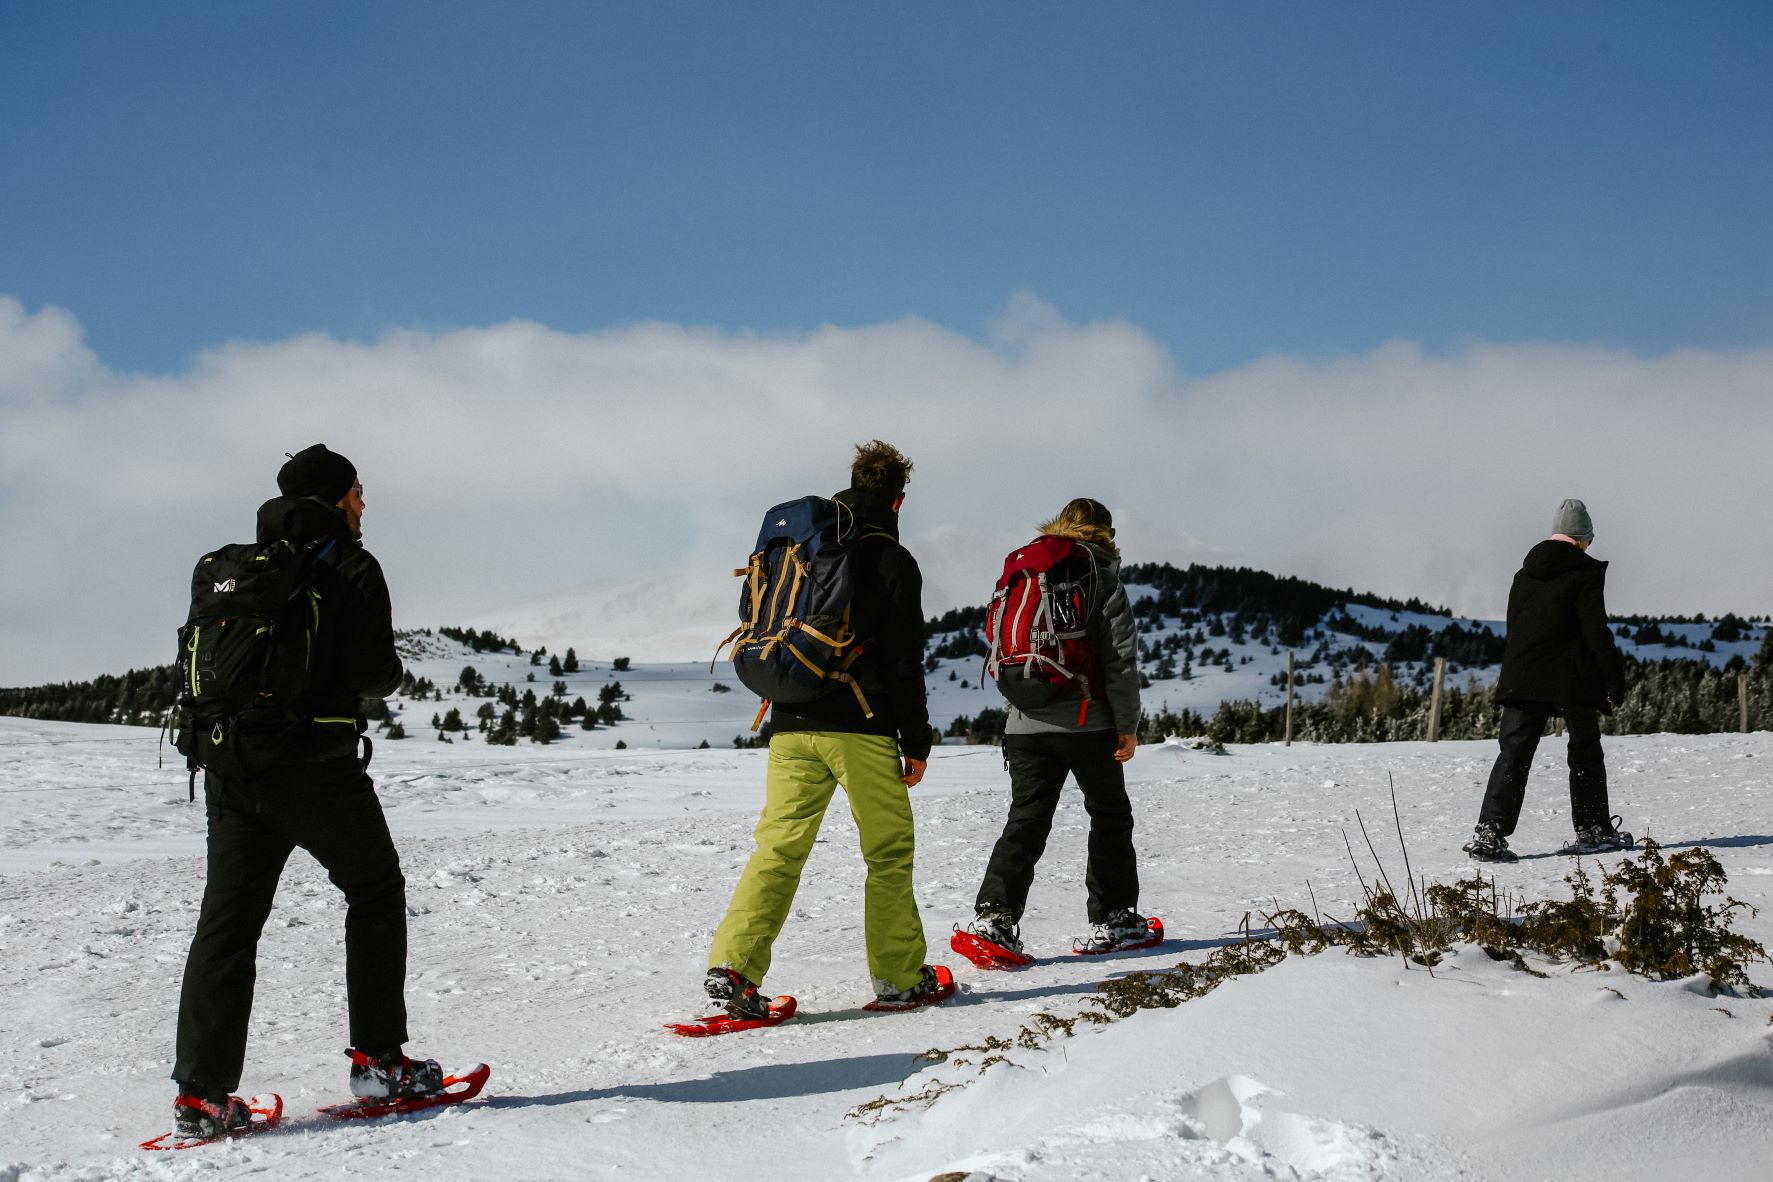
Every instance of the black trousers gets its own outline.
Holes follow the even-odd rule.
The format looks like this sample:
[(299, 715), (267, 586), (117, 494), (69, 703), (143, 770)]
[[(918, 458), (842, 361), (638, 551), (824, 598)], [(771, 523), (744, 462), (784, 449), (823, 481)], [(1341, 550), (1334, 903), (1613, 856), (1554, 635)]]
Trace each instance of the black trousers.
[(1023, 913), (1037, 864), (1043, 854), (1067, 773), (1075, 777), (1090, 819), (1086, 881), (1089, 922), (1100, 923), (1117, 910), (1137, 908), (1139, 890), (1136, 856), (1132, 840), (1134, 823), (1122, 765), (1113, 758), (1118, 739), (1112, 730), (1005, 736), (1005, 756), (1011, 776), (1011, 803), (1005, 827), (994, 848), (977, 899), (977, 906), (1005, 906), (1018, 922)]
[[(1531, 764), (1547, 722), (1561, 710), (1553, 704), (1525, 704), (1504, 707), (1499, 735), (1500, 752), (1491, 773), (1479, 820), (1498, 824), (1504, 837), (1513, 834), (1521, 811)], [(1601, 744), (1600, 712), (1592, 708), (1569, 706), (1561, 709), (1567, 728), (1570, 796), (1573, 824), (1578, 829), (1594, 826), (1609, 827), (1610, 821), (1606, 774)]]
[(204, 783), (208, 824), (207, 877), (196, 933), (188, 954), (181, 995), (174, 1080), (215, 1093), (239, 1088), (256, 977), (256, 950), (287, 858), (298, 845), (313, 855), (346, 898), (345, 940), (350, 1042), (374, 1053), (399, 1047), (407, 1041), (404, 984), (407, 954), (405, 885), (397, 853), (372, 782), (356, 757), (280, 767), (251, 782), (230, 783), (210, 773)]

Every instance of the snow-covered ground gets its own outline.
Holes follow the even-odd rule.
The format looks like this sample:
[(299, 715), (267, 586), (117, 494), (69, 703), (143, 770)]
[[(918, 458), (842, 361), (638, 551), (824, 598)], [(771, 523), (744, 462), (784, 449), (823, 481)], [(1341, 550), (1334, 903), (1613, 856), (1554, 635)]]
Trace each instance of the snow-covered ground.
[[(918, 1054), (1012, 1034), (1037, 1011), (1071, 1016), (1106, 976), (1203, 957), (1254, 908), (1285, 904), (1347, 912), (1360, 896), (1344, 843), (1359, 809), (1394, 877), (1402, 870), (1386, 781), (1394, 778), (1413, 869), (1440, 881), (1469, 873), (1461, 854), (1494, 748), (1482, 743), (1234, 748), (1220, 756), (1176, 744), (1144, 747), (1130, 766), (1146, 909), (1165, 917), (1171, 940), (1159, 949), (1100, 960), (1066, 954), (1083, 926), (1084, 813), (1074, 793), (1064, 801), (1023, 928), (1039, 963), (1017, 974), (983, 974), (946, 951), (946, 931), (965, 916), (1003, 813), (1007, 783), (996, 749), (943, 746), (918, 790), (918, 891), (933, 957), (954, 965), (962, 993), (947, 1006), (905, 1014), (865, 1014), (860, 861), (846, 808), (830, 813), (765, 988), (796, 993), (803, 1016), (777, 1029), (708, 1040), (675, 1039), (660, 1024), (700, 1012), (703, 956), (748, 849), (767, 754), (719, 747), (755, 709), (748, 694), (693, 691), (723, 710), (712, 750), (607, 749), (619, 736), (685, 730), (645, 710), (652, 692), (639, 669), (621, 675), (637, 720), (548, 747), (414, 739), (379, 743), (373, 768), (410, 880), (412, 1050), (461, 1065), (485, 1058), (496, 1070), (482, 1102), (367, 1126), (315, 1119), (345, 1085), (341, 900), (309, 858), (293, 858), (264, 938), (245, 1090), (281, 1090), (290, 1106), (281, 1132), (178, 1154), (143, 1154), (135, 1142), (168, 1126), (177, 986), (202, 884), (202, 810), (186, 803), (182, 768), (156, 769), (153, 732), (0, 718), (0, 976), (1, 1178), (368, 1177), (917, 1180), (961, 1170), (978, 1179), (1292, 1178), (1764, 1178), (1773, 1153), (1773, 1001), (1712, 997), (1683, 983), (1558, 969), (1542, 980), (1466, 952), (1434, 971), (1331, 953), (1231, 982), (1207, 997), (1027, 1051), (985, 1073)], [(1609, 738), (1614, 807), (1636, 832), (1715, 851), (1737, 897), (1764, 909), (1740, 929), (1773, 945), (1773, 734)], [(1528, 856), (1497, 873), (1512, 891), (1560, 895), (1569, 860), (1549, 854), (1569, 833), (1559, 742), (1546, 741), (1515, 846)], [(845, 1115), (871, 1099), (965, 1081), (966, 1086), (872, 1122)]]

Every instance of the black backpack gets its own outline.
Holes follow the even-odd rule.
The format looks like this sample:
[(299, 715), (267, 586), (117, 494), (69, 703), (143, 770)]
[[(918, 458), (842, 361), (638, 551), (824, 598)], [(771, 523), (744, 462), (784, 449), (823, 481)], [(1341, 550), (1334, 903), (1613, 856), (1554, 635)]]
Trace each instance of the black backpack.
[(848, 685), (866, 717), (874, 713), (850, 669), (863, 650), (865, 639), (857, 636), (850, 620), (860, 540), (869, 536), (891, 537), (883, 531), (859, 529), (852, 509), (831, 499), (811, 496), (773, 506), (765, 516), (749, 564), (733, 573), (746, 579), (739, 602), (740, 625), (715, 652), (729, 644), (738, 679), (765, 700), (757, 718), (760, 723), (771, 702), (806, 703), (825, 695), (834, 681)]
[(308, 721), (296, 709), (308, 687), (320, 622), (320, 593), (313, 582), (317, 567), (337, 545), (331, 538), (317, 543), (230, 544), (201, 557), (194, 570), (188, 619), (178, 633), (181, 694), (175, 707), (174, 744), (187, 760), (194, 786), (197, 769), (211, 769), (224, 776), (252, 777), (295, 752), (308, 734)]

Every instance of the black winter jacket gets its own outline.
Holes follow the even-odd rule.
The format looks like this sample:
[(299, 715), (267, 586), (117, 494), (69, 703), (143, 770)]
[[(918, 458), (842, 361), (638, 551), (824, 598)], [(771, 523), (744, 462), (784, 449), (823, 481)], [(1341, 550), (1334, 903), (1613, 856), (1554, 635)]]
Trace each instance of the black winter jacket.
[(866, 696), (873, 715), (867, 718), (848, 684), (836, 683), (814, 702), (773, 706), (770, 725), (775, 732), (820, 731), (882, 735), (895, 738), (903, 756), (924, 761), (929, 755), (931, 740), (924, 676), (924, 622), (921, 600), (921, 572), (914, 558), (898, 540), (898, 518), (888, 499), (864, 490), (849, 489), (832, 498), (855, 511), (858, 528), (866, 534), (859, 543), (866, 558), (851, 607), (851, 623), (864, 648), (851, 669)]
[[(260, 543), (282, 540), (306, 543), (330, 538), (333, 544), (315, 569), (315, 589), (320, 593), (320, 620), (308, 693), (300, 712), (313, 717), (358, 717), (362, 699), (384, 697), (399, 687), (403, 667), (394, 646), (389, 590), (378, 562), (353, 535), (342, 510), (317, 499), (284, 496), (267, 501), (257, 512), (257, 538)], [(349, 747), (355, 747), (356, 734), (351, 733)]]
[(1525, 703), (1593, 707), (1608, 713), (1625, 698), (1624, 664), (1607, 623), (1603, 592), (1607, 563), (1594, 559), (1570, 543), (1549, 538), (1530, 549), (1511, 586), (1503, 661), (1495, 697), (1504, 704)]

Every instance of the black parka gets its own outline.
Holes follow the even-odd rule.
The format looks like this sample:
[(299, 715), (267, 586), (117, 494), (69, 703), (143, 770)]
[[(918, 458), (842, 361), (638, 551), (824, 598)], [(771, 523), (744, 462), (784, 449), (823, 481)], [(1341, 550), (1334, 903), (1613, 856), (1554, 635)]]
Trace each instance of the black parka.
[(1624, 664), (1607, 623), (1603, 594), (1607, 563), (1592, 558), (1573, 544), (1549, 538), (1530, 549), (1511, 586), (1503, 661), (1495, 696), (1500, 703), (1593, 707), (1608, 713), (1625, 698)]
[(261, 544), (278, 540), (306, 543), (330, 539), (334, 544), (315, 568), (315, 589), (320, 593), (320, 620), (308, 690), (301, 712), (313, 716), (355, 717), (361, 713), (361, 699), (385, 697), (399, 687), (403, 668), (394, 644), (389, 590), (378, 562), (353, 534), (342, 510), (315, 498), (280, 496), (264, 503), (257, 514), (257, 537)]
[(914, 558), (898, 540), (898, 518), (888, 498), (865, 490), (849, 489), (832, 498), (853, 510), (863, 537), (858, 543), (864, 556), (851, 608), (851, 623), (864, 648), (851, 670), (868, 701), (873, 717), (866, 717), (850, 686), (835, 681), (826, 693), (812, 702), (774, 705), (770, 719), (773, 732), (820, 731), (882, 735), (895, 738), (904, 757), (926, 760), (932, 746), (923, 667), (925, 638), (921, 596), (921, 572)]

